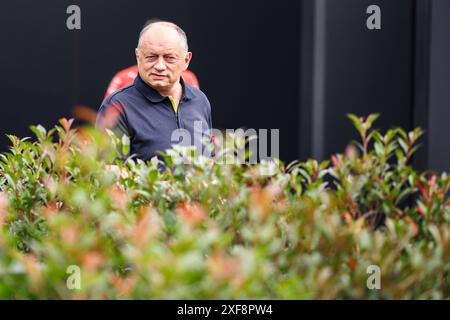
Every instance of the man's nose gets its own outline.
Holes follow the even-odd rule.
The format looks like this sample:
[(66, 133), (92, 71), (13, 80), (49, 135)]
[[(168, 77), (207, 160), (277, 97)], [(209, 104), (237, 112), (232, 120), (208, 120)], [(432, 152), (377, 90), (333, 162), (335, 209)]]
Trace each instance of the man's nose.
[(155, 66), (155, 69), (159, 71), (162, 71), (166, 69), (166, 66), (164, 62), (164, 60), (162, 57), (158, 59), (158, 61)]

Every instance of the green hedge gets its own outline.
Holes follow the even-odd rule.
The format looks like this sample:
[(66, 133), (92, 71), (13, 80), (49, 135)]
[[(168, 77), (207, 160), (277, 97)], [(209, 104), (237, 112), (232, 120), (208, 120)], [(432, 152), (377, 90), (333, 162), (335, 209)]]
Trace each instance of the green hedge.
[[(9, 152), (0, 155), (0, 299), (77, 299), (81, 298), (116, 299), (368, 299), (450, 298), (450, 202), (449, 197), (450, 179), (446, 173), (418, 172), (408, 165), (421, 133), (420, 128), (408, 133), (396, 127), (383, 134), (371, 128), (378, 115), (361, 118), (349, 115), (361, 139), (348, 146), (343, 154), (334, 155), (331, 160), (320, 163), (312, 159), (303, 163), (295, 162), (286, 167), (281, 161), (256, 164), (225, 164), (199, 155), (191, 148), (176, 148), (163, 155), (168, 168), (160, 170), (160, 161), (155, 158), (148, 162), (118, 159), (129, 150), (128, 141), (97, 131), (92, 127), (71, 128), (71, 121), (61, 119), (60, 124), (48, 132), (41, 126), (32, 126), (36, 141), (9, 136), (12, 143)], [(242, 137), (230, 136), (220, 145), (216, 144), (216, 153), (231, 157), (243, 147)], [(380, 288), (372, 288), (377, 282), (370, 266), (380, 269)], [(268, 166), (275, 170), (272, 175), (264, 175)], [(76, 277), (80, 270), (80, 282)]]

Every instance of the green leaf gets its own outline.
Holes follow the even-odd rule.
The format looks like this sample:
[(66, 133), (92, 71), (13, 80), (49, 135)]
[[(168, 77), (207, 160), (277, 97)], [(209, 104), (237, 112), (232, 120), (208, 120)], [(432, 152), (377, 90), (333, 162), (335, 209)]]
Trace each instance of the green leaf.
[(409, 152), (409, 156), (413, 155), (421, 146), (420, 143), (419, 145), (415, 145)]
[(401, 203), (405, 198), (413, 192), (413, 190), (412, 190), (408, 188), (409, 189), (405, 189), (402, 191), (400, 193), (395, 201), (396, 206), (397, 205)]
[(40, 124), (36, 126), (31, 126), (30, 128), (31, 130), (36, 136), (40, 142), (44, 141), (46, 138), (47, 132), (45, 128), (41, 125)]
[(398, 142), (400, 145), (405, 155), (406, 154), (408, 153), (408, 151), (409, 148), (406, 142), (404, 140), (400, 139), (399, 138)]
[(368, 128), (372, 127), (372, 124), (378, 119), (380, 115), (378, 113), (376, 114), (370, 114), (367, 119), (366, 122), (366, 124), (370, 127)]
[(149, 173), (149, 180), (152, 182), (156, 182), (157, 178), (158, 178), (158, 174), (159, 174), (158, 170), (154, 170), (156, 169), (152, 170)]
[(397, 135), (398, 134), (404, 139), (402, 140), (407, 140), (408, 138), (408, 136), (406, 132), (404, 132), (406, 131), (400, 128), (396, 128)]
[(361, 135), (363, 131), (362, 125), (359, 119), (356, 115), (352, 114), (347, 114), (347, 117), (350, 119), (354, 126)]
[(396, 149), (395, 152), (397, 159), (399, 164), (403, 164), (404, 160), (405, 160), (405, 156), (403, 152), (400, 149)]
[(374, 130), (372, 131), (371, 131), (367, 137), (367, 141), (371, 141), (373, 139), (378, 142), (383, 142), (383, 138), (381, 134), (378, 131)]
[(383, 138), (384, 144), (387, 144), (392, 141), (392, 140), (396, 134), (397, 132), (397, 130), (391, 129), (390, 130), (389, 129)]
[(123, 135), (121, 140), (122, 144), (122, 149), (123, 155), (128, 155), (130, 151), (130, 140), (128, 136), (127, 135)]
[(382, 155), (384, 153), (384, 149), (383, 145), (379, 142), (375, 142), (374, 144), (374, 148), (377, 155)]

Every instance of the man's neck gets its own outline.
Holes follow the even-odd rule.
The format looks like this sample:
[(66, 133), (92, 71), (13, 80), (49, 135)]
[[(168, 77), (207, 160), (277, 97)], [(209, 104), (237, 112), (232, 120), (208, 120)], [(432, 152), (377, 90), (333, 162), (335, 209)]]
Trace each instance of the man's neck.
[(177, 82), (173, 87), (167, 90), (160, 91), (158, 90), (159, 93), (163, 96), (172, 96), (174, 99), (178, 100), (181, 98), (182, 92), (182, 87), (180, 82)]

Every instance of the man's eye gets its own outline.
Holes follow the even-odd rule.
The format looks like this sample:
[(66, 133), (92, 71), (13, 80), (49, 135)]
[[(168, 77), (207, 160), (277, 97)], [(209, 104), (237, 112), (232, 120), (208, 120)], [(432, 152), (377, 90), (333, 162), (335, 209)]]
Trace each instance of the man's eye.
[(150, 56), (147, 56), (146, 59), (150, 61), (154, 61), (156, 58), (156, 56), (152, 56), (154, 55)]
[(170, 57), (166, 57), (166, 60), (169, 62), (175, 62), (176, 60), (176, 58), (172, 56), (168, 56)]

